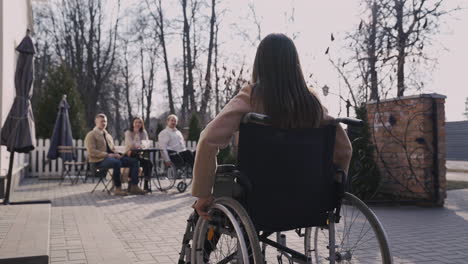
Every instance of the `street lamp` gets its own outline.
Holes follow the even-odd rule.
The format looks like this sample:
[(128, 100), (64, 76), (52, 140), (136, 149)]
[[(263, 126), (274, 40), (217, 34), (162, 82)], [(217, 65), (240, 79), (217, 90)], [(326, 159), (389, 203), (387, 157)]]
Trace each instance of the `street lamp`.
[(351, 107), (351, 103), (350, 103), (349, 99), (345, 99), (340, 95), (329, 92), (329, 87), (326, 85), (325, 84), (322, 88), (323, 95), (326, 97), (329, 93), (330, 94), (337, 96), (343, 101), (346, 103), (347, 117), (349, 117), (349, 108)]

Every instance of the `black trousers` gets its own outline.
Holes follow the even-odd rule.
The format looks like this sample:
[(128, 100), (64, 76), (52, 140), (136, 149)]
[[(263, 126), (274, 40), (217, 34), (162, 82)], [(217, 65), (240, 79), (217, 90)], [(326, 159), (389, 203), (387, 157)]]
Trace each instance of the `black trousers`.
[(169, 156), (169, 157), (176, 167), (181, 167), (185, 164), (190, 164), (193, 168), (194, 162), (195, 152), (189, 151), (191, 150), (187, 150), (180, 152), (179, 152), (168, 150)]
[(148, 159), (141, 157), (138, 158), (138, 160), (141, 168), (142, 166), (143, 170), (144, 178), (146, 180), (148, 180), (151, 178), (151, 174), (153, 166), (153, 163)]

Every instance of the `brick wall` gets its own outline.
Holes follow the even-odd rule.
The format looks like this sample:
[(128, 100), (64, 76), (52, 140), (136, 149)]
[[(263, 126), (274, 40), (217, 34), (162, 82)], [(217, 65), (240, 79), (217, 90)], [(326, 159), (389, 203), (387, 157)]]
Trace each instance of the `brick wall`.
[[(412, 201), (428, 203), (438, 205), (442, 205), (446, 196), (445, 139), (445, 113), (444, 106), (446, 97), (438, 94), (424, 94), (416, 96), (410, 96), (368, 103), (367, 107), (369, 124), (372, 131), (374, 143), (376, 147), (376, 158), (382, 179), (381, 191), (383, 199), (394, 199), (402, 201)], [(436, 152), (438, 162), (434, 162)], [(436, 126), (436, 134), (433, 133)], [(434, 146), (435, 139), (437, 142)]]

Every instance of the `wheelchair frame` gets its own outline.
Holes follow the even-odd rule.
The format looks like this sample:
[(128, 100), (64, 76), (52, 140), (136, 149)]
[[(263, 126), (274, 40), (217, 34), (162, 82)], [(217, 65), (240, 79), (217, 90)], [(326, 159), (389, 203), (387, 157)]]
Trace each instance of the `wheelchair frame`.
[[(282, 264), (282, 256), (286, 257), (289, 263), (315, 263), (310, 252), (315, 251), (315, 260), (319, 262), (317, 242), (319, 229), (328, 229), (328, 263), (348, 263), (353, 257), (349, 251), (343, 252), (337, 251), (335, 228), (335, 224), (340, 223), (343, 200), (346, 200), (345, 206), (351, 205), (355, 207), (362, 213), (376, 235), (377, 242), (379, 245), (382, 263), (389, 264), (393, 263), (388, 240), (384, 229), (376, 216), (360, 199), (345, 191), (348, 184), (345, 172), (341, 170), (335, 170), (342, 175), (339, 192), (339, 202), (335, 208), (328, 212), (327, 225), (307, 227), (303, 234), (301, 228), (295, 230), (300, 237), (304, 237), (304, 253), (287, 247), (284, 236), (281, 232), (265, 232), (261, 234), (257, 232), (245, 210), (234, 198), (235, 191), (226, 193), (227, 197), (217, 198), (210, 212), (223, 211), (237, 231), (242, 225), (245, 230), (237, 233), (242, 255), (241, 263), (264, 263), (266, 244), (278, 250), (277, 260)], [(180, 252), (179, 264), (186, 263), (201, 263), (205, 262), (202, 250), (206, 245), (207, 238), (203, 230), (209, 225), (217, 224), (214, 216), (210, 222), (199, 217), (195, 211), (189, 217)], [(263, 124), (269, 120), (266, 116), (250, 113), (243, 119)], [(360, 125), (363, 121), (352, 119), (336, 119), (336, 123), (341, 122), (350, 125)], [(315, 227), (315, 244), (312, 250), (312, 230)], [(277, 242), (268, 238), (272, 233), (276, 233)], [(233, 256), (230, 256), (218, 263), (228, 263)], [(246, 244), (250, 244), (250, 251), (245, 255)], [(233, 215), (243, 216), (237, 221)], [(233, 179), (228, 181), (234, 183), (241, 179)], [(260, 242), (264, 243), (260, 250)]]

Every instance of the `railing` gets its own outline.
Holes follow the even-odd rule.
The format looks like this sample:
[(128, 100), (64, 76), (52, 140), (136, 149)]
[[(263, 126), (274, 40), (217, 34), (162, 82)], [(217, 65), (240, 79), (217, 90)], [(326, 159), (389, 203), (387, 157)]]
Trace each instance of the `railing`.
[[(36, 148), (29, 153), (29, 169), (28, 173), (29, 177), (37, 177), (41, 179), (55, 179), (60, 177), (62, 173), (63, 169), (63, 162), (60, 158), (55, 160), (47, 161), (47, 154), (49, 150), (50, 144), (50, 139), (38, 139)], [(78, 150), (76, 154), (77, 154), (76, 161), (86, 161), (86, 150)], [(76, 166), (72, 167), (71, 172), (72, 175), (80, 170), (85, 172), (86, 168), (86, 164), (85, 166)], [(187, 141), (186, 144), (187, 149), (192, 150), (196, 150), (196, 142), (191, 141)], [(84, 141), (80, 139), (76, 140), (72, 140), (75, 147), (84, 147)], [(157, 155), (156, 157), (150, 156), (151, 160), (159, 158), (159, 153), (151, 153), (151, 155)], [(157, 141), (151, 141), (150, 147), (157, 147)], [(115, 140), (114, 142), (116, 146), (120, 146), (122, 142)]]

